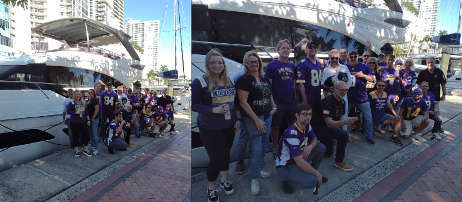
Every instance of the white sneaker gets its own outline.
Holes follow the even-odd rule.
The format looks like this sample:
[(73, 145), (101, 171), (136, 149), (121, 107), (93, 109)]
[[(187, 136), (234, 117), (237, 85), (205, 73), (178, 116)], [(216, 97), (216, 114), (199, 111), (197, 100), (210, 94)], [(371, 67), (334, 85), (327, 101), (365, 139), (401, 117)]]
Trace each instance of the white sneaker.
[(258, 195), (260, 191), (259, 186), (258, 180), (253, 179), (251, 182), (251, 194), (254, 195)]
[(439, 132), (435, 132), (433, 136), (438, 140), (439, 140), (443, 139), (441, 137), (438, 133)]
[(160, 134), (163, 136), (166, 136), (166, 131), (164, 131)]
[(262, 170), (260, 171), (261, 177), (262, 178), (270, 178), (271, 177), (271, 173), (269, 172), (267, 172)]
[(177, 133), (174, 131), (169, 132), (173, 135), (175, 135)]
[(99, 153), (98, 150), (93, 150), (92, 155), (95, 156)]
[(415, 134), (415, 132), (412, 136), (413, 138), (419, 140), (421, 142), (425, 142), (427, 141), (418, 134)]

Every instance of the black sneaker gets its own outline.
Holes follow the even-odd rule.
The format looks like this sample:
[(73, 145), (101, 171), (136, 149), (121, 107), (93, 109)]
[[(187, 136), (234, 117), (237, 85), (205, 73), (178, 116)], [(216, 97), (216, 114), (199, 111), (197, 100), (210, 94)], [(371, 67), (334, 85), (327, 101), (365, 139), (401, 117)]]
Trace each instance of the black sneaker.
[(149, 132), (149, 136), (151, 137), (155, 137), (155, 134), (151, 132)]
[(107, 147), (108, 149), (109, 154), (115, 154), (113, 150), (113, 148), (109, 147)]
[(326, 183), (328, 180), (329, 179), (323, 176), (322, 177), (322, 183)]
[(370, 144), (368, 145), (375, 146), (375, 142), (371, 139), (366, 139), (366, 141)]
[(214, 190), (209, 190), (207, 186), (207, 190), (208, 200), (210, 202), (218, 202), (219, 200), (219, 196), (218, 198), (217, 192), (214, 188)]
[(282, 188), (284, 189), (282, 189), (285, 194), (292, 194), (294, 191), (293, 187), (291, 187), (293, 186), (289, 184), (288, 181), (283, 181), (282, 184)]
[(402, 146), (404, 144), (398, 139), (400, 138), (396, 137), (392, 136), (390, 140), (390, 141), (399, 146)]
[(93, 156), (92, 155), (92, 152), (88, 150), (86, 151), (85, 151), (82, 153), (89, 157)]
[(226, 181), (222, 183), (220, 183), (220, 186), (223, 190), (224, 188), (225, 193), (228, 195), (232, 194), (234, 191), (232, 184), (230, 181)]
[(75, 151), (74, 153), (76, 157), (79, 157), (80, 152), (79, 151)]

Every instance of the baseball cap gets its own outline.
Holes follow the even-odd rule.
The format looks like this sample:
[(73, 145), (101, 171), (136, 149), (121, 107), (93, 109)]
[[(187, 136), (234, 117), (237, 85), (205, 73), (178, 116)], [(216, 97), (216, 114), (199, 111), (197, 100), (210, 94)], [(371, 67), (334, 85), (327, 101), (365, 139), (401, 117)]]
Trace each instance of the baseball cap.
[(349, 55), (354, 54), (358, 54), (357, 50), (350, 50), (348, 54)]
[(162, 106), (158, 106), (157, 109), (158, 110), (163, 110), (163, 107)]
[(105, 85), (110, 86), (112, 86), (112, 84), (113, 83), (109, 82)]
[(69, 88), (71, 89), (66, 90), (69, 92), (69, 91), (73, 92), (73, 89)]
[(415, 93), (423, 94), (422, 90), (419, 88), (417, 88), (413, 91), (415, 95)]
[(379, 56), (385, 56), (385, 54), (384, 53), (380, 53)]
[(403, 64), (402, 60), (397, 60), (395, 63), (395, 65), (398, 64)]
[(314, 44), (315, 46), (319, 46), (318, 45), (315, 41), (311, 41), (307, 44), (309, 45)]
[(149, 91), (149, 94), (153, 94), (153, 91)]

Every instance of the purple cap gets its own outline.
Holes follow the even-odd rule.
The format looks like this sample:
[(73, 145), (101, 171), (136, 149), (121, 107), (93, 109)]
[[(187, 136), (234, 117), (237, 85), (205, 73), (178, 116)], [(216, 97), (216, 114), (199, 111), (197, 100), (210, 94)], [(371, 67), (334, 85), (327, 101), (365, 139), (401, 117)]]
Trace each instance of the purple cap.
[(164, 110), (162, 106), (158, 106), (157, 109), (158, 110)]
[(422, 90), (419, 88), (417, 88), (412, 92), (417, 93), (423, 94)]
[(149, 94), (153, 94), (153, 91), (149, 91)]
[(402, 66), (403, 62), (403, 61), (398, 59), (397, 61), (396, 59), (395, 66), (397, 64), (401, 64)]

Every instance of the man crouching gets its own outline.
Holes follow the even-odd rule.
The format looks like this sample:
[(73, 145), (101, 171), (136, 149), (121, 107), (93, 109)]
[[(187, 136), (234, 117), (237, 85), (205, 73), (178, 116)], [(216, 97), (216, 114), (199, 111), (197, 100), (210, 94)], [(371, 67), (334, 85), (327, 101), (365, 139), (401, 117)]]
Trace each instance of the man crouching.
[(109, 153), (114, 155), (114, 150), (121, 151), (125, 151), (128, 145), (127, 144), (124, 140), (124, 131), (123, 129), (126, 122), (123, 119), (123, 112), (119, 111), (118, 111), (114, 113), (114, 120), (109, 123), (106, 132), (105, 144), (107, 145)]
[(292, 194), (294, 191), (292, 185), (300, 188), (311, 189), (317, 186), (319, 187), (323, 182), (327, 182), (327, 178), (323, 177), (317, 170), (320, 165), (326, 149), (322, 143), (319, 143), (310, 125), (310, 123), (312, 116), (312, 110), (310, 106), (306, 104), (299, 104), (296, 108), (296, 122), (286, 129), (279, 142), (277, 157), (275, 162), (279, 175), (283, 182), (283, 192), (287, 194)]

